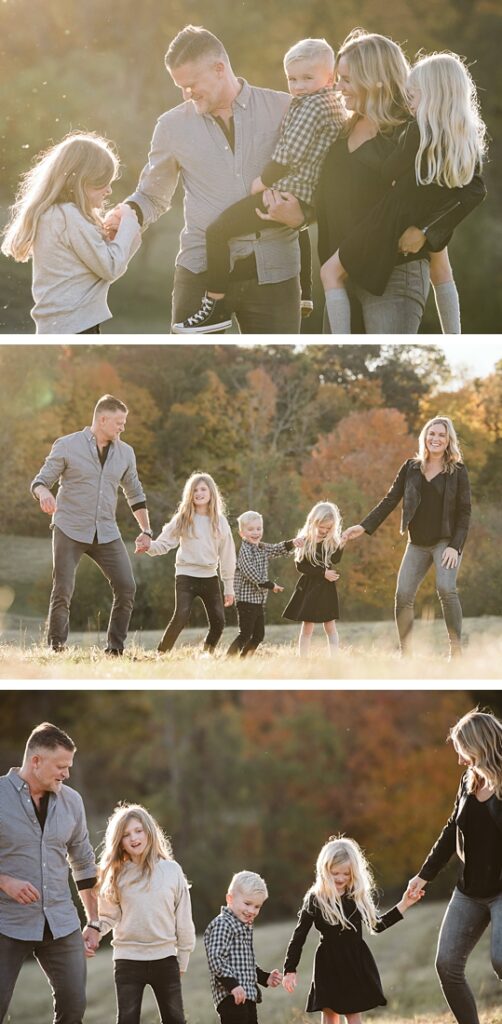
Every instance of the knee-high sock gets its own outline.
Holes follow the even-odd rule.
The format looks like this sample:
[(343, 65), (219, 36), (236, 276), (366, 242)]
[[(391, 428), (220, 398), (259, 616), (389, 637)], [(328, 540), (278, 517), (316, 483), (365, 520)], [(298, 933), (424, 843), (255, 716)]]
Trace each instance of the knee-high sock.
[(332, 634), (327, 634), (327, 640), (328, 652), (330, 656), (334, 656), (338, 653), (339, 643), (339, 638), (337, 633)]
[(332, 334), (350, 334), (351, 329), (350, 316), (350, 302), (345, 288), (331, 288), (326, 291), (325, 295), (327, 312)]
[(305, 658), (309, 656), (311, 640), (311, 635), (305, 635), (301, 630), (298, 643), (298, 652), (299, 656)]
[(461, 334), (461, 324), (459, 298), (457, 289), (454, 281), (448, 281), (434, 286), (436, 306), (443, 334)]

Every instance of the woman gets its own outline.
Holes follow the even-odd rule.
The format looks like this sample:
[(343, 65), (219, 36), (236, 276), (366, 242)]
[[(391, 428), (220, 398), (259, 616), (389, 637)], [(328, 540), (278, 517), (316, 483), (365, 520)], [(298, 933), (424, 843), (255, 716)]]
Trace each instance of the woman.
[(450, 657), (461, 653), (462, 611), (456, 587), (456, 579), (469, 526), (471, 509), (469, 480), (453, 425), (449, 417), (435, 417), (427, 422), (420, 433), (417, 455), (403, 464), (387, 494), (359, 524), (348, 528), (342, 536), (342, 541), (354, 540), (366, 533), (373, 534), (399, 502), (403, 500), (401, 532), (408, 530), (408, 542), (398, 574), (395, 604), (395, 612), (401, 652), (408, 653), (414, 618), (414, 602), (417, 591), (432, 564), (435, 568), (436, 585), (450, 642)]
[(413, 895), (434, 879), (456, 851), (462, 863), (461, 873), (441, 926), (436, 965), (444, 995), (458, 1024), (480, 1024), (474, 997), (465, 977), (465, 965), (468, 957), (491, 922), (491, 961), (498, 978), (502, 977), (502, 723), (491, 714), (474, 710), (462, 717), (451, 730), (449, 735), (461, 765), (467, 769), (462, 778), (452, 814), (419, 872), (409, 883), (408, 892)]

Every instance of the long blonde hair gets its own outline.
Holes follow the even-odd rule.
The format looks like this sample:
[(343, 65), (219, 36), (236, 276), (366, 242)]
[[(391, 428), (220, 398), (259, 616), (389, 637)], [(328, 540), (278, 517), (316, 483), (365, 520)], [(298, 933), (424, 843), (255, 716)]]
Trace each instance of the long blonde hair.
[(450, 418), (442, 415), (431, 418), (425, 425), (420, 432), (418, 444), (418, 451), (415, 456), (415, 460), (420, 466), (422, 472), (425, 472), (425, 468), (429, 458), (426, 443), (427, 434), (431, 426), (437, 423), (442, 425), (446, 428), (448, 436), (448, 444), (443, 456), (443, 472), (450, 474), (454, 473), (458, 464), (463, 462), (463, 458), (456, 432), (452, 422)]
[(141, 804), (118, 803), (108, 821), (98, 868), (98, 880), (97, 887), (100, 894), (115, 903), (120, 902), (119, 889), (120, 876), (125, 864), (130, 863), (130, 859), (123, 849), (122, 841), (125, 830), (131, 820), (136, 819), (141, 823), (147, 836), (147, 844), (140, 863), (141, 872), (149, 879), (157, 862), (161, 860), (173, 860), (170, 842), (153, 816)]
[[(326, 501), (320, 501), (309, 511), (305, 523), (300, 532), (300, 536), (303, 540), (303, 546), (296, 549), (295, 556), (297, 562), (305, 557), (314, 564), (329, 567), (331, 556), (340, 546), (342, 530), (342, 519), (339, 509), (334, 503)], [(332, 527), (322, 542), (322, 551), (320, 561), (317, 555), (317, 527), (328, 521), (332, 523)]]
[(93, 133), (74, 132), (68, 135), (60, 142), (39, 155), (34, 166), (22, 176), (14, 204), (11, 208), (10, 219), (5, 229), (2, 252), (20, 262), (25, 262), (30, 258), (40, 217), (51, 205), (69, 202), (73, 202), (86, 218), (100, 226), (101, 222), (96, 210), (92, 208), (85, 187), (104, 187), (118, 176), (119, 162), (110, 142)]
[(344, 929), (355, 928), (354, 924), (347, 918), (343, 906), (342, 897), (337, 891), (332, 873), (332, 869), (347, 864), (350, 868), (351, 877), (346, 892), (354, 901), (367, 928), (372, 932), (375, 928), (378, 917), (374, 899), (375, 884), (371, 868), (361, 848), (355, 840), (341, 836), (332, 836), (322, 848), (316, 861), (316, 880), (305, 895), (305, 904), (311, 895), (315, 897), (324, 919), (331, 925), (339, 925)]
[(415, 115), (420, 135), (420, 143), (415, 162), (416, 181), (423, 185), (434, 183), (450, 188), (464, 186), (470, 182), (475, 172), (481, 169), (487, 146), (487, 129), (481, 117), (475, 84), (469, 70), (457, 54), (449, 52), (431, 54), (423, 57), (415, 63), (410, 72), (408, 85), (416, 88), (420, 94)]
[(467, 785), (469, 792), (475, 792), (485, 780), (491, 784), (498, 799), (502, 799), (502, 723), (493, 714), (473, 709), (462, 717), (451, 729), (448, 738), (453, 744), (458, 753), (463, 754), (470, 758), (474, 763), (467, 773)]
[(409, 71), (409, 65), (400, 46), (388, 37), (375, 33), (368, 33), (361, 29), (355, 29), (346, 37), (337, 54), (335, 65), (336, 73), (341, 58), (345, 58), (349, 64), (352, 83), (361, 100), (361, 108), (356, 111), (356, 116), (366, 116), (376, 127), (379, 132), (385, 133), (405, 123), (409, 116), (406, 90)]
[(180, 538), (194, 536), (194, 525), (195, 508), (193, 498), (195, 490), (199, 483), (205, 483), (209, 489), (210, 497), (208, 512), (212, 532), (214, 536), (220, 536), (220, 517), (225, 514), (225, 505), (217, 485), (211, 475), (199, 471), (191, 474), (184, 486), (180, 503), (176, 512), (171, 522), (174, 526), (176, 535)]

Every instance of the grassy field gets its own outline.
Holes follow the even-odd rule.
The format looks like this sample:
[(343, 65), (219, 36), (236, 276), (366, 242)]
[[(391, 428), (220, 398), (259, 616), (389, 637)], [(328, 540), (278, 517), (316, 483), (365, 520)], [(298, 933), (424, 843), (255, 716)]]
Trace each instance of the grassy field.
[[(388, 1006), (372, 1012), (371, 1017), (384, 1024), (411, 1022), (415, 1024), (450, 1024), (452, 1018), (444, 1002), (434, 970), (433, 962), (439, 924), (445, 907), (443, 903), (432, 902), (410, 910), (403, 922), (382, 935), (369, 937), (368, 942), (378, 962)], [(319, 1018), (302, 1013), (310, 983), (311, 967), (316, 940), (314, 932), (309, 937), (300, 966), (298, 988), (292, 997), (281, 989), (265, 991), (260, 1016), (262, 1024), (297, 1024)], [(10, 1008), (9, 1024), (40, 1024), (51, 1019), (51, 1000), (48, 988), (36, 964), (27, 964), (23, 968)], [(502, 1024), (502, 1010), (498, 1007), (501, 987), (491, 969), (489, 958), (489, 938), (485, 935), (474, 952), (469, 963), (468, 976), (478, 1000), (483, 1024)], [(111, 956), (109, 949), (103, 950), (88, 965), (88, 1007), (84, 1024), (103, 1024), (114, 1020), (115, 1012)], [(206, 1024), (216, 1018), (212, 1006), (202, 941), (199, 937), (183, 986), (186, 1013), (189, 1024)], [(294, 922), (255, 927), (255, 946), (258, 963), (266, 969), (281, 967), (285, 950)], [(146, 992), (142, 1020), (144, 1024), (155, 1024), (158, 1020), (151, 992)]]

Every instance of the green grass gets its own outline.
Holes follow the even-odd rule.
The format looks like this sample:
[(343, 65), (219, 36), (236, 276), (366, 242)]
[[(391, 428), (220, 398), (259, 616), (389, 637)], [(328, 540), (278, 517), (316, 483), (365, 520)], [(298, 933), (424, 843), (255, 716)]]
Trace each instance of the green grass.
[[(371, 1016), (382, 1024), (402, 1024), (406, 1021), (416, 1024), (451, 1024), (452, 1018), (444, 1002), (434, 970), (433, 961), (439, 926), (446, 904), (432, 902), (410, 910), (404, 921), (382, 935), (368, 937), (368, 942), (378, 963), (388, 1004), (386, 1008), (372, 1011)], [(316, 943), (316, 933), (311, 933), (305, 948), (299, 970), (299, 983), (294, 995), (290, 996), (281, 989), (265, 991), (259, 1016), (263, 1024), (296, 1024), (320, 1019), (303, 1013), (310, 981), (313, 953)], [(23, 968), (10, 1008), (9, 1024), (40, 1024), (51, 1019), (51, 1000), (48, 987), (37, 965), (28, 963)], [(115, 1018), (115, 1003), (112, 976), (111, 952), (106, 948), (88, 963), (88, 1007), (84, 1024), (110, 1024)], [(490, 967), (488, 935), (484, 935), (469, 961), (468, 975), (480, 1007), (482, 1024), (502, 1024), (502, 1011), (497, 1008), (500, 998), (500, 987)], [(202, 940), (200, 936), (183, 983), (184, 1001), (188, 1024), (204, 1024), (217, 1019), (212, 1006)], [(255, 948), (258, 961), (266, 970), (281, 966), (294, 921), (270, 925), (257, 925), (255, 929)], [(145, 994), (142, 1018), (143, 1024), (159, 1024), (151, 992)]]

